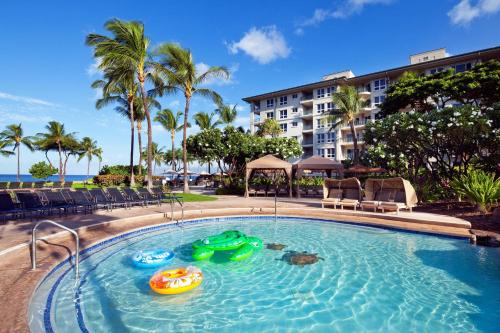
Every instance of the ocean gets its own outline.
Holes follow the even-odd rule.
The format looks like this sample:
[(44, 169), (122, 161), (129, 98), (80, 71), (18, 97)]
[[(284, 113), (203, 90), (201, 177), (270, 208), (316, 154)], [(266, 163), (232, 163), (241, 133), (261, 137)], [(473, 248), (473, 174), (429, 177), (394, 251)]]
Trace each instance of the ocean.
[[(33, 178), (30, 174), (21, 174), (20, 177), (20, 181), (23, 182), (47, 181), (49, 182), (54, 181), (58, 181), (59, 179), (58, 175), (55, 175), (51, 176), (46, 180)], [(88, 177), (85, 175), (66, 175), (65, 178), (66, 181), (84, 181), (88, 178), (93, 178), (93, 174)], [(0, 182), (16, 182), (17, 180), (17, 175), (15, 174), (0, 174)]]

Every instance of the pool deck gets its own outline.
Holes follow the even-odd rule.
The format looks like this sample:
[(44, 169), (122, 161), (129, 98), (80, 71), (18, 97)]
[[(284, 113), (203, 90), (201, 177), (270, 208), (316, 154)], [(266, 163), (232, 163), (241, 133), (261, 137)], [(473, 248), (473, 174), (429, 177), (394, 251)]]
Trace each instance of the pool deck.
[[(31, 271), (29, 242), (34, 221), (11, 221), (0, 226), (0, 315), (3, 319), (0, 325), (0, 332), (28, 332), (27, 311), (32, 291), (39, 281), (55, 264), (68, 257), (74, 249), (74, 243), (70, 234), (48, 225), (41, 226), (38, 238), (37, 251), (38, 270)], [(334, 210), (330, 208), (322, 209), (318, 199), (298, 199), (278, 198), (277, 215), (294, 216), (325, 219), (358, 223), (365, 225), (468, 238), (471, 237), (469, 222), (456, 218), (435, 214), (402, 212), (398, 215), (391, 213), (355, 212), (351, 210)], [(164, 223), (170, 221), (170, 205), (159, 206), (151, 206), (146, 208), (138, 207), (130, 209), (116, 209), (111, 212), (101, 211), (91, 215), (75, 215), (53, 219), (78, 231), (82, 249), (99, 241), (133, 229)], [(243, 198), (235, 196), (224, 196), (215, 201), (184, 203), (185, 219), (218, 216), (245, 215), (274, 215), (274, 198)], [(175, 220), (181, 216), (180, 208), (177, 204), (174, 214)], [(169, 218), (164, 218), (166, 212)]]

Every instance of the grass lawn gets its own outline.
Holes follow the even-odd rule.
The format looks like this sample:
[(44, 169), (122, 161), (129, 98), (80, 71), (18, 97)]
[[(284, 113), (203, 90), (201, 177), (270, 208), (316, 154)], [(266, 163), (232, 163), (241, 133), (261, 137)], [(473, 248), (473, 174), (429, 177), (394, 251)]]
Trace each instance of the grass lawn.
[(184, 194), (186, 193), (175, 193), (175, 195), (183, 198), (184, 202), (191, 202), (210, 201), (214, 201), (218, 199), (217, 197), (206, 195), (196, 194), (190, 193)]

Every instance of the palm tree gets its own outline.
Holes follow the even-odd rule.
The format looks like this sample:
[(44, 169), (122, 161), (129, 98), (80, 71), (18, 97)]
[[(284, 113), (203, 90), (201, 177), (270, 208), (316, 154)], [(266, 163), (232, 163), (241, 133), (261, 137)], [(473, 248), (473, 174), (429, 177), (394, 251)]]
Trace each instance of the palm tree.
[[(137, 101), (135, 109), (137, 132), (138, 143), (139, 149), (139, 157), (138, 174), (142, 176), (142, 160), (147, 156), (143, 156), (142, 135), (142, 125), (145, 118), (145, 113), (142, 102), (142, 99)], [(148, 109), (150, 110), (154, 109), (159, 110), (161, 109), (161, 104), (152, 96), (148, 96), (147, 101), (148, 99)]]
[[(191, 98), (196, 95), (212, 99), (217, 105), (223, 101), (219, 94), (210, 89), (199, 87), (214, 77), (218, 77), (229, 78), (229, 72), (225, 67), (213, 66), (201, 74), (197, 72), (191, 51), (187, 49), (183, 49), (180, 45), (173, 43), (167, 43), (159, 46), (156, 51), (160, 58), (160, 63), (154, 65), (157, 73), (164, 81), (164, 85), (157, 89), (158, 93), (166, 93), (179, 92), (183, 94), (185, 98), (183, 137), (183, 151), (184, 179), (187, 179), (187, 131)], [(189, 192), (188, 182), (184, 181), (184, 193)]]
[(353, 139), (354, 155), (354, 163), (355, 165), (359, 164), (359, 155), (357, 134), (354, 123), (357, 115), (361, 112), (361, 108), (365, 107), (368, 101), (359, 95), (355, 87), (345, 85), (340, 87), (337, 92), (332, 93), (332, 100), (335, 106), (335, 108), (329, 113), (328, 120), (333, 123), (333, 124), (329, 130), (331, 131), (340, 125), (346, 123), (350, 126), (351, 134)]
[(17, 155), (17, 181), (20, 181), (20, 148), (22, 144), (30, 150), (30, 152), (34, 150), (33, 146), (33, 142), (34, 138), (30, 136), (24, 136), (23, 130), (21, 124), (12, 124), (7, 126), (5, 130), (0, 133), (0, 138), (5, 146), (12, 146)]
[(159, 147), (157, 143), (153, 142), (153, 148), (152, 150), (153, 154), (152, 154), (154, 165), (153, 173), (155, 173), (156, 166), (160, 166), (165, 159), (165, 150), (164, 152), (165, 147)]
[[(169, 109), (165, 109), (159, 112), (158, 112), (154, 120), (158, 122), (169, 132), (170, 132), (172, 149), (170, 151), (172, 155), (171, 157), (172, 165), (172, 169), (176, 171), (176, 159), (175, 152), (176, 154), (175, 145), (175, 133), (183, 129), (183, 125), (180, 124), (181, 118), (183, 113), (179, 111), (174, 115), (173, 111)], [(188, 128), (190, 125), (188, 122)]]
[(87, 157), (88, 164), (87, 165), (87, 178), (89, 177), (90, 163), (91, 162), (93, 157), (101, 158), (100, 157), (100, 156), (102, 152), (97, 146), (97, 141), (93, 140), (89, 137), (84, 137), (80, 143), (80, 151), (78, 154), (78, 163), (82, 158)]
[(99, 162), (98, 167), (98, 173), (99, 173), (101, 169), (101, 165), (102, 159), (103, 150), (100, 146), (99, 148), (95, 149), (95, 155), (97, 158)]
[(9, 156), (15, 154), (10, 150), (9, 150), (4, 149), (8, 146), (9, 146), (7, 141), (2, 141), (4, 140), (0, 138), (0, 156), (8, 157)]
[(218, 120), (214, 121), (214, 118), (215, 114), (213, 113), (209, 114), (204, 112), (199, 112), (194, 115), (195, 124), (199, 126), (201, 130), (212, 129), (218, 126), (218, 125), (222, 123)]
[(142, 99), (147, 126), (148, 139), (147, 152), (148, 178), (148, 188), (152, 187), (152, 123), (147, 101), (147, 94), (145, 88), (145, 83), (147, 79), (155, 80), (150, 74), (147, 69), (152, 64), (148, 53), (149, 39), (145, 36), (143, 23), (135, 21), (122, 21), (117, 19), (113, 19), (105, 23), (105, 27), (113, 36), (113, 38), (97, 34), (89, 34), (86, 39), (86, 44), (94, 47), (94, 57), (101, 59), (100, 68), (105, 69), (110, 66), (114, 66), (122, 68), (133, 68), (139, 84), (140, 95)]
[[(63, 182), (65, 177), (67, 161), (70, 156), (77, 153), (79, 144), (75, 137), (75, 133), (67, 133), (63, 124), (55, 121), (51, 121), (45, 127), (47, 131), (46, 133), (38, 133), (35, 145), (41, 150), (45, 151), (47, 157), (47, 152), (51, 150), (55, 150), (58, 152), (59, 160), (59, 180)], [(63, 155), (65, 155), (65, 159), (63, 161)], [(50, 161), (48, 162), (52, 165)]]
[(138, 86), (134, 78), (134, 72), (133, 68), (124, 66), (110, 65), (104, 69), (104, 80), (97, 80), (92, 85), (93, 88), (102, 88), (102, 97), (96, 101), (96, 109), (100, 109), (111, 103), (118, 103), (118, 106), (114, 110), (125, 116), (130, 120), (131, 131), (130, 152), (130, 183), (133, 187), (135, 183), (134, 170), (134, 128), (135, 124), (134, 115), (134, 111), (136, 103)]
[(227, 125), (232, 125), (232, 124), (235, 120), (237, 116), (237, 105), (232, 106), (228, 104), (220, 104), (216, 110), (215, 110), (218, 114), (220, 123)]
[(182, 149), (175, 149), (174, 151), (170, 150), (168, 150), (165, 154), (165, 164), (170, 165), (172, 166), (172, 170), (177, 171), (178, 171), (178, 167), (177, 169), (178, 164), (180, 164), (180, 160), (182, 156)]

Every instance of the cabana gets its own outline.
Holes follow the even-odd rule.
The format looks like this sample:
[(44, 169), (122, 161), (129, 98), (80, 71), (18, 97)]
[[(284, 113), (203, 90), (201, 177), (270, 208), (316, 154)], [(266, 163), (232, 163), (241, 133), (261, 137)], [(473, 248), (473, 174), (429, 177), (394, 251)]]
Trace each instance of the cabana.
[(385, 173), (388, 171), (383, 168), (377, 167), (369, 167), (358, 164), (357, 164), (345, 170), (346, 175), (347, 174), (355, 174), (353, 175), (362, 174), (381, 173)]
[(324, 208), (325, 205), (333, 205), (335, 209), (338, 204), (342, 210), (344, 206), (352, 206), (355, 211), (357, 207), (362, 198), (362, 190), (361, 185), (358, 179), (354, 177), (350, 178), (342, 179), (331, 179), (327, 178), (324, 183), (323, 190), (323, 194), (322, 207)]
[(256, 171), (261, 171), (265, 173), (269, 173), (284, 172), (287, 177), (289, 181), (289, 194), (292, 198), (292, 164), (288, 162), (282, 160), (272, 155), (267, 155), (265, 156), (250, 162), (246, 164), (245, 190), (245, 197), (249, 197), (248, 182), (252, 175)]
[(379, 179), (371, 178), (367, 179), (365, 183), (365, 194), (366, 200), (361, 202), (361, 208), (371, 208), (375, 211), (380, 208), (384, 212), (387, 210), (395, 210), (398, 214), (400, 209), (407, 209), (411, 212), (413, 207), (415, 207), (418, 201), (415, 190), (409, 181), (397, 176), (396, 178)]
[(300, 189), (299, 180), (303, 175), (305, 170), (316, 171), (322, 171), (326, 173), (329, 178), (331, 178), (333, 172), (337, 173), (341, 179), (343, 177), (344, 169), (342, 163), (337, 162), (327, 158), (320, 156), (312, 156), (308, 158), (298, 162), (293, 165), (293, 169), (295, 170), (295, 176), (297, 180), (297, 187), (296, 191), (297, 193), (297, 197), (300, 198)]

